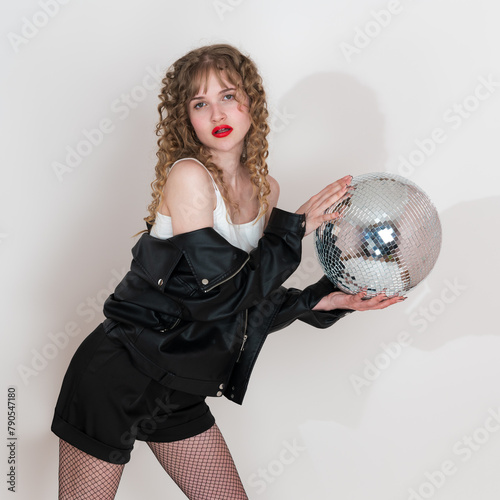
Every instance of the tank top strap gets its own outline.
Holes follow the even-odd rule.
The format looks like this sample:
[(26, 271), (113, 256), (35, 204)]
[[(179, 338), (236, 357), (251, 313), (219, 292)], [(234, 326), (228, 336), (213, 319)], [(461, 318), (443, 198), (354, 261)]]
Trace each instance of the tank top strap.
[(220, 192), (218, 187), (211, 173), (205, 165), (201, 162), (195, 158), (181, 158), (173, 163), (170, 168), (170, 170), (178, 163), (179, 163), (185, 160), (192, 160), (198, 163), (199, 164), (206, 170), (210, 177), (212, 181), (216, 193)]

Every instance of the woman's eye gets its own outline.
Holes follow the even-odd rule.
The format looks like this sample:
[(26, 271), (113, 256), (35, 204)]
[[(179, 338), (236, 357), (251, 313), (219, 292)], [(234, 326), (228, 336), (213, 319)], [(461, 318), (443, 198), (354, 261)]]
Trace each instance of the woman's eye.
[(226, 100), (230, 100), (234, 99), (234, 95), (232, 94), (226, 94), (223, 99)]
[(194, 109), (199, 109), (203, 107), (205, 103), (201, 102), (198, 103), (194, 105)]

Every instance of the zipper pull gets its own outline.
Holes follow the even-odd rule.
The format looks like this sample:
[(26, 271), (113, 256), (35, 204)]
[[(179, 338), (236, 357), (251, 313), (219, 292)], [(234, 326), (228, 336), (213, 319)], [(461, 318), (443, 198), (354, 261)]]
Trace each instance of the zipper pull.
[(237, 362), (238, 362), (244, 349), (245, 344), (248, 336), (245, 334), (243, 338), (243, 340), (238, 357), (236, 361)]

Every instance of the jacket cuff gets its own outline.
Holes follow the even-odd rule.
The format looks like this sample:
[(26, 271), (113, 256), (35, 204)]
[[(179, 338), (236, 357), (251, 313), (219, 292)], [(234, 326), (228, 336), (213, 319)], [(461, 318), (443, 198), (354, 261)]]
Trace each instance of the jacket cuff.
[(298, 214), (285, 211), (274, 206), (264, 233), (268, 232), (272, 232), (279, 235), (284, 235), (287, 233), (293, 233), (298, 235), (302, 238), (305, 233), (306, 219), (305, 214)]
[(325, 328), (329, 327), (345, 316), (355, 311), (348, 309), (336, 309), (328, 311), (318, 311), (312, 310), (321, 299), (328, 294), (340, 290), (324, 275), (319, 281), (309, 286), (302, 291), (294, 288), (288, 290), (281, 286), (281, 291), (285, 297), (275, 318), (271, 326), (269, 333), (283, 329), (298, 319), (317, 328)]

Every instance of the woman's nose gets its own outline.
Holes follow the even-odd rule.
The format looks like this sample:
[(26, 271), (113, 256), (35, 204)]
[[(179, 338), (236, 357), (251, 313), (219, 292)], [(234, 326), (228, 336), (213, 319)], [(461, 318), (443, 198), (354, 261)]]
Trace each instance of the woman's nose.
[(214, 122), (218, 122), (221, 120), (226, 118), (226, 113), (225, 115), (224, 111), (219, 104), (215, 104), (213, 105), (212, 106), (212, 121)]

